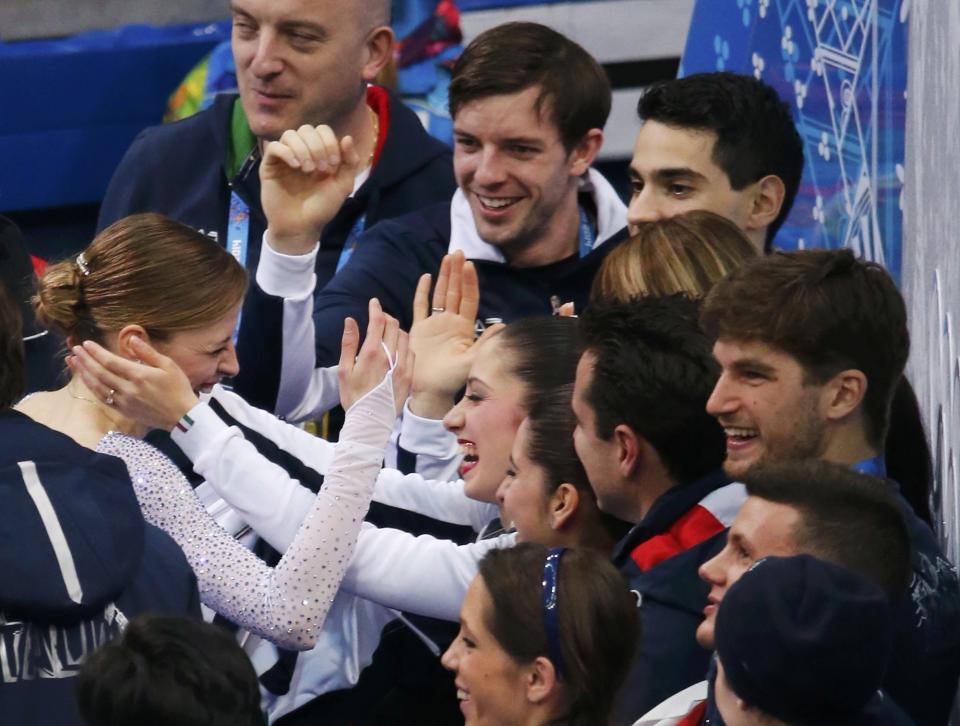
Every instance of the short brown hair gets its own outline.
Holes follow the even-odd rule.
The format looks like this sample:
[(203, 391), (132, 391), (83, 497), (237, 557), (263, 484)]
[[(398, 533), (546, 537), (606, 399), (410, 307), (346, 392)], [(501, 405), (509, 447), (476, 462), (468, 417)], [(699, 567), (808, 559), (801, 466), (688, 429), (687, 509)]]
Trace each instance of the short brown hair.
[(694, 298), (703, 298), (716, 281), (738, 267), (744, 260), (757, 256), (757, 251), (739, 228), (730, 220), (711, 212), (695, 210), (669, 218), (639, 224), (636, 234), (612, 251), (604, 260), (593, 283), (591, 298), (623, 302), (645, 295), (660, 296), (682, 293)]
[[(571, 726), (607, 726), (614, 698), (627, 673), (639, 635), (637, 603), (622, 577), (609, 560), (597, 551), (584, 548), (567, 550), (560, 560), (557, 604), (559, 638), (565, 673), (564, 685), (568, 712), (561, 720)], [(528, 663), (540, 656), (549, 657), (543, 610), (543, 577), (547, 548), (533, 543), (524, 543), (512, 548), (490, 551), (479, 564), (479, 575), (490, 594), (493, 605), (485, 624), (503, 649), (518, 663)]]
[(612, 96), (609, 80), (599, 63), (578, 44), (546, 26), (530, 22), (510, 22), (492, 28), (478, 35), (467, 47), (454, 65), (449, 90), (449, 113), (453, 119), (465, 104), (482, 98), (517, 93), (535, 86), (541, 87), (535, 108), (539, 114), (547, 112), (569, 153), (591, 129), (603, 129), (610, 111)]
[(745, 262), (743, 266), (715, 285), (706, 298), (700, 320), (709, 337), (737, 341), (758, 341), (790, 354), (804, 367), (808, 382), (822, 384), (844, 369), (862, 370), (869, 382), (863, 404), (866, 434), (871, 445), (881, 449), (886, 433), (891, 399), (904, 370), (909, 351), (905, 303), (892, 278), (880, 264), (857, 259), (849, 249), (779, 252)]
[(33, 301), (38, 320), (47, 327), (55, 328), (78, 343), (89, 339), (103, 344), (105, 333), (118, 331), (127, 324), (141, 324), (152, 338), (164, 340), (177, 331), (195, 329), (220, 319), (243, 299), (247, 284), (246, 271), (223, 247), (191, 228), (158, 214), (138, 214), (121, 219), (103, 230), (84, 251), (81, 260), (71, 258), (49, 267), (42, 277)]
[(22, 322), (19, 308), (4, 284), (0, 281), (0, 411), (5, 410), (13, 405), (21, 396), (24, 388), (25, 380), (24, 360), (25, 356), (22, 335)]
[(911, 573), (910, 540), (903, 512), (891, 490), (892, 484), (887, 481), (853, 471), (842, 465), (815, 460), (763, 464), (753, 468), (742, 478), (749, 496), (793, 507), (800, 517), (792, 536), (801, 554), (809, 554), (842, 566), (872, 581), (893, 600), (905, 594)]

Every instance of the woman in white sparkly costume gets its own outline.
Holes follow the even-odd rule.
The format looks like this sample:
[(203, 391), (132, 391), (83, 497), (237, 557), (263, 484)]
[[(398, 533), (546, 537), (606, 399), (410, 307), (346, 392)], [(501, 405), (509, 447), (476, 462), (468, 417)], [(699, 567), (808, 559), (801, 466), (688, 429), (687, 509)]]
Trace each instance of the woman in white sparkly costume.
[[(312, 647), (353, 551), (396, 414), (395, 391), (402, 401), (413, 365), (405, 333), (371, 300), (368, 334), (358, 354), (359, 332), (353, 320), (346, 323), (339, 376), (346, 421), (322, 489), (280, 563), (272, 570), (214, 523), (175, 464), (139, 438), (146, 428), (121, 414), (116, 404), (117, 391), (92, 391), (75, 375), (62, 389), (29, 396), (16, 409), (89, 448), (122, 458), (126, 463), (146, 518), (172, 535), (185, 552), (197, 576), (202, 601), (237, 624), (293, 650)], [(247, 283), (244, 270), (224, 249), (201, 234), (159, 215), (134, 215), (106, 228), (79, 257), (51, 266), (41, 280), (35, 304), (39, 320), (66, 335), (71, 345), (93, 340), (125, 359), (137, 361), (139, 346), (146, 341), (169, 357), (182, 371), (194, 393), (211, 388), (222, 377), (237, 373), (233, 336)]]

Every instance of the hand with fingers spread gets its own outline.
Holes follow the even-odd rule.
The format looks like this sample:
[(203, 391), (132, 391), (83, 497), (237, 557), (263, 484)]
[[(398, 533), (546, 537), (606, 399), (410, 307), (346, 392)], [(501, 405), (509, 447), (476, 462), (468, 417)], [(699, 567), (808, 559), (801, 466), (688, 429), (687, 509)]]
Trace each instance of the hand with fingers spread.
[(307, 253), (314, 247), (326, 225), (331, 221), (353, 189), (355, 178), (361, 169), (360, 159), (351, 136), (338, 140), (330, 126), (303, 125), (299, 129), (285, 131), (280, 140), (267, 143), (260, 168), (261, 203), (268, 222), (268, 243), (277, 252), (294, 255)]
[(359, 329), (352, 317), (345, 320), (338, 373), (341, 404), (348, 411), (359, 399), (378, 386), (393, 366), (393, 386), (396, 410), (399, 414), (408, 391), (413, 372), (413, 352), (409, 344), (409, 336), (399, 329), (399, 322), (394, 318), (384, 313), (378, 300), (371, 298), (368, 308), (369, 321), (364, 341), (358, 352)]
[(72, 349), (73, 356), (68, 363), (73, 372), (80, 375), (87, 388), (102, 400), (107, 401), (123, 415), (149, 428), (172, 429), (183, 416), (198, 403), (198, 398), (185, 374), (173, 360), (161, 354), (139, 337), (133, 337), (129, 343), (140, 362), (134, 362), (113, 353), (90, 340)]
[[(475, 266), (459, 251), (443, 258), (434, 291), (432, 305), (428, 315), (428, 303), (431, 279), (429, 273), (421, 276), (416, 290), (413, 307), (413, 324), (410, 331), (410, 343), (417, 356), (412, 385), (410, 408), (414, 414), (427, 418), (441, 418), (453, 405), (456, 394), (464, 385), (479, 342), (475, 336), (475, 320), (479, 304), (479, 285)], [(498, 325), (486, 329), (480, 340), (487, 338), (504, 326)]]

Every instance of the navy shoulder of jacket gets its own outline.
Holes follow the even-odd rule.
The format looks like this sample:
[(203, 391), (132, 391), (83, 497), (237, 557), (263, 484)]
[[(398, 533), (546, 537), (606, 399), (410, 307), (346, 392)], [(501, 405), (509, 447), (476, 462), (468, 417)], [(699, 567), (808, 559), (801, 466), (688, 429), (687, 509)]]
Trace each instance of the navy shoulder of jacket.
[(143, 212), (154, 212), (166, 215), (202, 232), (223, 240), (229, 203), (229, 187), (224, 164), (230, 141), (230, 122), (235, 95), (217, 96), (211, 107), (193, 116), (174, 123), (148, 127), (138, 134), (115, 170), (101, 205), (97, 227), (98, 231), (126, 215)]
[(946, 559), (934, 533), (915, 513), (897, 489), (896, 496), (910, 535), (912, 576), (906, 596), (894, 605), (894, 655), (889, 663), (883, 688), (903, 710), (921, 726), (947, 723), (960, 676), (960, 585), (955, 567)]
[(703, 679), (709, 665), (710, 653), (696, 642), (696, 630), (702, 619), (710, 587), (699, 577), (699, 567), (722, 549), (726, 536), (726, 528), (690, 546), (681, 549), (651, 567), (640, 567), (634, 558), (634, 553), (647, 542), (667, 533), (706, 497), (730, 483), (721, 470), (690, 484), (674, 488), (660, 497), (642, 522), (635, 526), (616, 548), (613, 560), (638, 600), (638, 611), (644, 647), (637, 652), (616, 704), (616, 722), (631, 723), (670, 696)]

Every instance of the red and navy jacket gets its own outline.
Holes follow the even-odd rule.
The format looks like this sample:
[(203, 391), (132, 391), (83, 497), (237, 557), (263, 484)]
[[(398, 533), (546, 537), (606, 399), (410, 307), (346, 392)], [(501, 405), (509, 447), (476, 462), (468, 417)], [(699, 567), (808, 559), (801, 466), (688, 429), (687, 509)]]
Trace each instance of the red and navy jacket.
[(702, 619), (710, 587), (697, 575), (700, 565), (716, 555), (725, 544), (726, 532), (746, 497), (744, 485), (731, 482), (721, 470), (690, 484), (677, 486), (660, 497), (643, 520), (617, 546), (613, 560), (637, 598), (643, 647), (639, 648), (618, 700), (616, 722), (631, 723), (672, 695), (702, 680), (708, 671), (711, 653), (696, 643), (695, 632)]
[[(173, 218), (226, 244), (232, 190), (249, 206), (248, 250), (245, 263), (252, 282), (243, 308), (241, 328), (237, 344), (241, 372), (233, 381), (234, 390), (255, 406), (273, 411), (281, 373), (283, 299), (263, 294), (254, 281), (266, 221), (260, 202), (259, 159), (253, 154), (232, 179), (228, 175), (228, 152), (231, 148), (231, 123), (237, 95), (218, 95), (210, 109), (175, 123), (149, 128), (139, 134), (116, 169), (100, 208), (98, 231), (124, 216), (141, 212), (157, 212)], [(380, 117), (381, 138), (369, 178), (343, 206), (323, 232), (315, 269), (318, 291), (333, 277), (343, 248), (362, 216), (364, 228), (450, 198), (456, 187), (452, 169), (452, 153), (448, 146), (428, 134), (417, 116), (388, 90), (370, 86), (367, 101)]]

